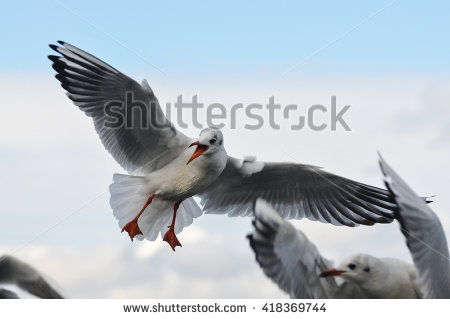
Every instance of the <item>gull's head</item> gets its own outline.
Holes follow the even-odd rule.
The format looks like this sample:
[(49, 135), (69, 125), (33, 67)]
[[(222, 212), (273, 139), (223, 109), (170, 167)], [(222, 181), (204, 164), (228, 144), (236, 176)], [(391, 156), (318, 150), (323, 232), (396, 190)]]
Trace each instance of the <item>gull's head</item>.
[(189, 160), (187, 164), (188, 164), (193, 160), (198, 157), (202, 155), (210, 155), (215, 153), (220, 150), (224, 150), (223, 139), (223, 134), (219, 129), (210, 127), (203, 130), (200, 133), (198, 141), (194, 142), (189, 147), (197, 146), (193, 154)]
[(321, 277), (338, 276), (342, 277), (344, 279), (352, 281), (359, 283), (363, 283), (370, 280), (373, 276), (374, 272), (376, 272), (381, 262), (380, 260), (372, 256), (365, 254), (358, 254), (350, 257), (344, 260), (340, 265), (335, 268), (326, 270), (320, 275)]

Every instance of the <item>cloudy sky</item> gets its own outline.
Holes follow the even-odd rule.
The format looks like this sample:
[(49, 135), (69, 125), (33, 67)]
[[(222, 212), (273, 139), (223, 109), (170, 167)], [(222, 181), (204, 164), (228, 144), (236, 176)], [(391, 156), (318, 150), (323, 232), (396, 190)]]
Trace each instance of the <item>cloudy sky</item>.
[[(61, 39), (85, 49), (137, 80), (147, 79), (162, 104), (175, 102), (179, 93), (188, 98), (196, 94), (202, 103), (222, 103), (228, 108), (237, 103), (266, 103), (271, 95), (282, 105), (298, 104), (300, 116), (310, 105), (321, 104), (329, 109), (331, 96), (336, 96), (338, 107), (351, 106), (344, 118), (352, 131), (326, 129), (320, 133), (307, 128), (300, 131), (290, 131), (291, 120), (278, 119), (282, 129), (273, 131), (267, 124), (259, 131), (245, 130), (246, 116), (240, 115), (235, 130), (225, 121), (224, 135), (227, 152), (233, 156), (256, 155), (260, 161), (296, 161), (321, 166), (332, 172), (373, 185), (383, 186), (375, 152), (379, 151), (419, 195), (437, 195), (432, 207), (438, 214), (446, 231), (450, 234), (450, 174), (446, 166), (450, 161), (450, 96), (448, 89), (450, 82), (450, 45), (444, 39), (450, 28), (448, 21), (449, 3), (441, 1), (425, 4), (420, 1), (375, 1), (365, 4), (355, 1), (275, 4), (228, 2), (225, 8), (198, 2), (191, 4), (138, 1), (131, 5), (122, 3), (48, 0), (40, 2), (6, 3), (0, 15), (3, 45), (0, 54), (0, 80), (2, 102), (0, 108), (0, 253), (13, 254), (37, 267), (52, 279), (69, 298), (248, 298), (287, 297), (276, 286), (266, 279), (256, 264), (245, 236), (251, 229), (251, 219), (211, 215), (202, 216), (179, 235), (183, 246), (174, 253), (162, 241), (133, 243), (119, 230), (108, 203), (108, 188), (114, 172), (123, 172), (101, 145), (91, 122), (65, 96), (46, 57), (51, 51), (47, 45)], [(300, 228), (315, 242), (322, 253), (337, 262), (350, 253), (364, 252), (383, 257), (395, 257), (411, 261), (397, 223), (350, 229), (306, 221), (294, 221), (295, 225)], [(198, 136), (198, 129), (190, 126), (182, 131), (191, 136)]]

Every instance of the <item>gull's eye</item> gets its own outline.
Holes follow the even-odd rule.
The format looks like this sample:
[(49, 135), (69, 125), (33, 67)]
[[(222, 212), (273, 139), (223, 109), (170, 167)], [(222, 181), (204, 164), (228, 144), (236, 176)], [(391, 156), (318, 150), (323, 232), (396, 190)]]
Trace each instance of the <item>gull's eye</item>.
[(215, 137), (214, 139), (213, 137), (212, 140), (211, 138), (209, 142), (211, 143), (209, 144), (214, 144), (216, 141)]
[(349, 269), (354, 270), (356, 267), (356, 265), (352, 263), (351, 262), (348, 266)]
[(370, 267), (367, 267), (363, 269), (365, 272), (370, 272)]

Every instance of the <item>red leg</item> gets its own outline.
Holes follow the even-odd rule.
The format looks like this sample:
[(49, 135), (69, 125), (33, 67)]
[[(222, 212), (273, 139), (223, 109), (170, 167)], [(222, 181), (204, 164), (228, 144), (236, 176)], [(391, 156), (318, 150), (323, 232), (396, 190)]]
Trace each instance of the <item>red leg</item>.
[(176, 236), (174, 232), (174, 228), (176, 217), (177, 211), (182, 201), (183, 200), (180, 200), (174, 204), (174, 210), (172, 222), (170, 226), (168, 226), (169, 229), (164, 236), (163, 240), (169, 243), (169, 244), (174, 252), (175, 251), (175, 247), (178, 246), (182, 247), (181, 243), (179, 241)]
[(122, 232), (127, 231), (130, 237), (131, 241), (133, 241), (133, 238), (137, 235), (142, 233), (137, 223), (137, 219), (138, 220), (140, 216), (146, 208), (152, 201), (156, 194), (152, 194), (148, 199), (147, 201), (139, 213), (133, 220), (128, 223), (122, 228)]

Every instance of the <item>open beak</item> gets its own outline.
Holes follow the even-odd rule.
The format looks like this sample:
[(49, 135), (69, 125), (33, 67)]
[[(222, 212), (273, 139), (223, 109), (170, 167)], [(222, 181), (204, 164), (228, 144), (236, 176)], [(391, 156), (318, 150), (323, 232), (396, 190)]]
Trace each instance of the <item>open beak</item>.
[(338, 276), (346, 272), (346, 271), (341, 270), (337, 270), (333, 268), (325, 271), (320, 274), (320, 277), (327, 277), (334, 276)]
[(196, 148), (193, 154), (189, 160), (186, 165), (190, 163), (191, 161), (205, 153), (208, 149), (208, 146), (201, 144), (197, 141), (197, 142), (192, 143), (189, 147), (196, 145)]

